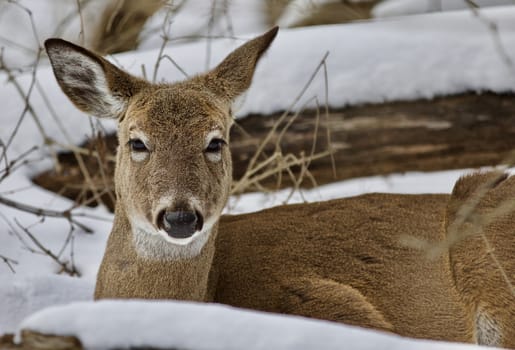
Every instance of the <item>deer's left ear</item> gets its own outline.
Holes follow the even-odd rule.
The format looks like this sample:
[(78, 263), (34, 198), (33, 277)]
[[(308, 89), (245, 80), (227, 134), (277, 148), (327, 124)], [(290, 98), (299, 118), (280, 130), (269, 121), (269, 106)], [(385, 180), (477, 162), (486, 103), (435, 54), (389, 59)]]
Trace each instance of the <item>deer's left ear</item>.
[(78, 108), (88, 113), (99, 117), (118, 118), (126, 111), (130, 97), (137, 93), (146, 82), (132, 76), (116, 67), (100, 56), (79, 46), (61, 39), (47, 39), (45, 45), (56, 78), (63, 91)]
[(247, 90), (251, 83), (257, 63), (263, 54), (269, 47), (277, 35), (278, 27), (274, 27), (273, 29), (249, 41), (235, 50), (230, 54), (215, 68), (204, 76), (204, 82), (207, 87), (216, 94), (226, 100), (231, 101)]

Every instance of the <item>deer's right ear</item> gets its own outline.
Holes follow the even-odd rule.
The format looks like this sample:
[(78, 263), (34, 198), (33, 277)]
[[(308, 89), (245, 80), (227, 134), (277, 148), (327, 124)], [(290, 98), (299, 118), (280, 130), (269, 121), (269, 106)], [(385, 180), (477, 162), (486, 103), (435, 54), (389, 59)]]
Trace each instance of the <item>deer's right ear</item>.
[(119, 69), (100, 56), (81, 47), (61, 39), (47, 39), (44, 44), (51, 63), (55, 77), (63, 91), (78, 108), (87, 113), (100, 117), (117, 118), (123, 115), (127, 108), (129, 100), (142, 86), (144, 82)]

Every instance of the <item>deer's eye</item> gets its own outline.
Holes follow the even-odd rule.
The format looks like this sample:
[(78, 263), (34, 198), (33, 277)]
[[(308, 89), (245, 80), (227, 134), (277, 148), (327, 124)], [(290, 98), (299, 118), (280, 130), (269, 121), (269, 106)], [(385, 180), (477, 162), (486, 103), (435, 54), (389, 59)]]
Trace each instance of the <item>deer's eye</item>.
[(132, 151), (137, 152), (147, 152), (148, 150), (144, 143), (144, 142), (139, 139), (130, 139), (129, 141), (129, 145)]
[(220, 152), (222, 148), (226, 143), (223, 139), (215, 138), (211, 140), (209, 144), (205, 150), (205, 152), (210, 153), (216, 153)]

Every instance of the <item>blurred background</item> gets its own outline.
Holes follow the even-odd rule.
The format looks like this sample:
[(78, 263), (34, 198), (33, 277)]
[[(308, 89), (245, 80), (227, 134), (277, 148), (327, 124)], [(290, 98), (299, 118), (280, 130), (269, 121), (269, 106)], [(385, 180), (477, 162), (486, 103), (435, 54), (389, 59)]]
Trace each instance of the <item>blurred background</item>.
[(145, 1), (131, 0), (0, 0), (0, 41), (4, 64), (11, 68), (25, 69), (33, 64), (44, 40), (49, 37), (61, 37), (80, 44), (104, 54), (109, 54), (138, 49), (158, 48), (163, 42), (163, 37), (172, 42), (221, 37), (231, 37), (260, 32), (275, 25), (286, 28), (363, 21), (392, 17), (479, 7), (514, 5), (514, 0), (315, 0), (149, 0)]

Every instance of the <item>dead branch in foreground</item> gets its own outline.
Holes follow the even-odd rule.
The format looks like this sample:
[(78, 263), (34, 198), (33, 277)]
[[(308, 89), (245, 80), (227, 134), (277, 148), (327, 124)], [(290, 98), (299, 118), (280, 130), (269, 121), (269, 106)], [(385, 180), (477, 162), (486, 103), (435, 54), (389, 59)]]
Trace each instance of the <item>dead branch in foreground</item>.
[[(71, 247), (71, 262), (62, 261), (59, 257), (60, 253), (56, 255), (51, 250), (47, 248), (30, 232), (29, 228), (25, 227), (20, 224), (18, 220), (14, 219), (14, 220), (17, 225), (30, 239), (42, 253), (48, 256), (58, 264), (62, 268), (58, 273), (64, 272), (71, 276), (75, 276), (80, 277), (80, 274), (75, 265), (73, 258), (74, 254), (73, 249), (73, 244)], [(72, 241), (73, 230), (74, 230), (72, 225), (70, 225), (69, 233), (67, 238), (65, 244), (61, 250), (63, 252), (67, 244)]]
[[(319, 113), (317, 108), (315, 128), (313, 138), (313, 146), (310, 154), (306, 155), (302, 153), (298, 156), (292, 153), (283, 154), (280, 145), (285, 133), (297, 118), (307, 104), (312, 100), (317, 100), (316, 96), (309, 100), (291, 116), (290, 120), (286, 122), (282, 129), (278, 133), (278, 128), (283, 124), (293, 109), (299, 102), (320, 71), (325, 65), (329, 52), (326, 52), (306, 83), (301, 89), (288, 108), (274, 123), (272, 127), (266, 136), (258, 146), (253, 156), (248, 163), (247, 169), (241, 178), (232, 185), (231, 194), (239, 194), (252, 188), (256, 188), (260, 191), (267, 191), (259, 182), (276, 175), (277, 179), (276, 189), (280, 187), (282, 174), (286, 172), (290, 177), (294, 185), (291, 192), (298, 191), (305, 176), (311, 179), (314, 186), (316, 186), (316, 182), (308, 169), (311, 161), (329, 156), (333, 153), (330, 145), (328, 145), (328, 151), (323, 151), (315, 154), (315, 150), (319, 123)], [(275, 138), (273, 154), (270, 156), (265, 153), (265, 148)], [(300, 167), (299, 178), (296, 178), (292, 169), (294, 167)], [(260, 162), (257, 160), (261, 158), (265, 159)], [(324, 79), (327, 79), (327, 75), (324, 75)], [(327, 132), (330, 133), (329, 127)]]
[(19, 263), (15, 260), (10, 258), (3, 255), (0, 255), (0, 260), (3, 260), (4, 262), (8, 267), (10, 269), (12, 273), (15, 273), (15, 271), (13, 267), (13, 265), (17, 265)]

